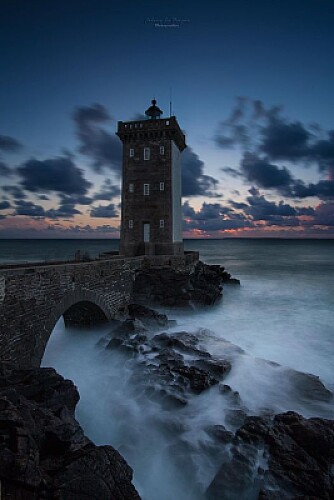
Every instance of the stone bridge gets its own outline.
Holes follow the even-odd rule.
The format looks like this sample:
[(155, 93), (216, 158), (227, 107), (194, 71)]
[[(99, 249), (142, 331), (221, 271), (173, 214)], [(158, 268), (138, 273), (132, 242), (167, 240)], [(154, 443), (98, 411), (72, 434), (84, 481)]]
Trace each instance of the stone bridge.
[(158, 256), (125, 258), (119, 257), (83, 262), (36, 264), (0, 267), (0, 361), (5, 361), (22, 368), (36, 367), (40, 365), (47, 343), (57, 321), (63, 315), (66, 326), (80, 324), (99, 323), (113, 319), (126, 309), (132, 298), (135, 271), (149, 265), (170, 266), (184, 270), (197, 256), (187, 256)]

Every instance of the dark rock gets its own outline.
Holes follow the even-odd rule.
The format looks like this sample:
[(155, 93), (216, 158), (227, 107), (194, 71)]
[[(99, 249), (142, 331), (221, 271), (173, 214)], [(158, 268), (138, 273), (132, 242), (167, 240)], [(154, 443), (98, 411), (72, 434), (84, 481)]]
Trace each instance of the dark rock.
[(248, 446), (244, 446), (239, 448), (235, 447), (231, 449), (232, 458), (228, 455), (225, 459), (221, 467), (207, 490), (206, 497), (210, 500), (223, 500), (256, 499), (260, 490), (261, 484), (256, 466), (257, 462), (258, 454), (257, 450)]
[(158, 334), (153, 337), (153, 344), (157, 344), (169, 348), (175, 348), (184, 352), (192, 354), (203, 357), (212, 357), (209, 353), (197, 347), (199, 343), (199, 341), (196, 335), (183, 331), (181, 332), (177, 332), (170, 335), (166, 333)]
[(129, 314), (131, 318), (139, 319), (146, 328), (153, 329), (158, 329), (164, 327), (169, 327), (169, 322), (167, 316), (156, 311), (148, 308), (142, 305), (136, 304), (130, 304), (128, 307)]
[(239, 280), (235, 278), (231, 278), (231, 277), (222, 281), (224, 282), (222, 283), (227, 284), (240, 285), (240, 280)]
[(41, 498), (74, 499), (140, 499), (132, 483), (132, 471), (121, 456), (110, 446), (95, 446), (84, 434), (80, 426), (74, 417), (74, 411), (79, 398), (77, 390), (71, 381), (65, 380), (52, 369), (44, 368), (29, 370), (15, 370), (1, 363), (0, 368), (0, 470), (2, 498), (33, 499)]
[(316, 400), (319, 401), (329, 401), (334, 398), (332, 392), (328, 390), (317, 376), (293, 370), (289, 370), (288, 373), (290, 382), (292, 385), (304, 399), (308, 399), (312, 401)]
[[(272, 499), (279, 498), (288, 499), (295, 498), (322, 499), (329, 500), (334, 498), (334, 471), (332, 466), (334, 458), (334, 421), (318, 418), (307, 419), (294, 412), (289, 412), (282, 414), (276, 415), (274, 419), (261, 417), (247, 417), (243, 426), (237, 431), (230, 457), (224, 461), (219, 471), (208, 489), (207, 498), (235, 498), (236, 493), (241, 498), (251, 498)], [(233, 487), (233, 482), (238, 485), (238, 492)], [(230, 487), (234, 493), (229, 496)]]
[(218, 383), (218, 380), (211, 376), (208, 372), (193, 366), (180, 365), (182, 366), (175, 366), (172, 368), (172, 372), (180, 376), (176, 380), (183, 385), (190, 388), (194, 393), (200, 393), (212, 386)]
[(247, 416), (246, 412), (242, 409), (230, 409), (226, 411), (225, 422), (235, 428), (239, 428), (244, 423)]
[(193, 272), (174, 270), (170, 268), (154, 268), (152, 267), (148, 270), (137, 271), (134, 286), (134, 293), (135, 301), (142, 304), (147, 304), (154, 303), (170, 307), (184, 307), (188, 308), (194, 305), (213, 305), (222, 295), (222, 283), (229, 283), (238, 284), (239, 280), (234, 279), (220, 265), (208, 265), (199, 261), (194, 268)]
[(210, 375), (215, 377), (220, 378), (224, 377), (231, 369), (231, 363), (226, 360), (219, 360), (210, 358), (212, 359), (202, 359), (194, 361), (194, 365), (210, 373)]
[(226, 429), (223, 425), (212, 425), (208, 427), (205, 430), (209, 435), (217, 440), (222, 442), (224, 443), (228, 443), (232, 441), (234, 437), (234, 434)]

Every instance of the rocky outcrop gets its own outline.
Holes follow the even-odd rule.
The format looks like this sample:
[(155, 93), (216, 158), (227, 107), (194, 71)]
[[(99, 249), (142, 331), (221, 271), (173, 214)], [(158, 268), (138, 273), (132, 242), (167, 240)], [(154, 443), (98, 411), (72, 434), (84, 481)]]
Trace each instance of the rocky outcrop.
[(233, 279), (230, 274), (225, 271), (224, 267), (217, 265), (207, 265), (200, 261), (196, 265), (192, 273), (184, 271), (161, 267), (157, 268), (152, 267), (146, 270), (141, 270), (136, 273), (136, 277), (134, 285), (134, 302), (144, 304), (158, 304), (163, 306), (176, 307), (188, 307), (194, 305), (213, 305), (222, 295), (222, 284), (227, 283), (236, 284), (240, 284), (239, 280)]
[[(104, 344), (107, 349), (117, 349), (131, 356), (138, 356), (140, 362), (133, 367), (134, 371), (132, 377), (133, 383), (140, 386), (149, 398), (159, 401), (163, 407), (183, 406), (187, 404), (189, 399), (192, 395), (200, 393), (219, 383), (229, 371), (231, 366), (228, 360), (215, 358), (202, 347), (196, 335), (184, 331), (172, 333), (158, 333), (153, 335), (137, 318), (125, 321), (112, 331), (111, 338), (105, 339)], [(154, 311), (148, 310), (152, 316)]]
[(132, 470), (118, 452), (111, 446), (95, 446), (84, 434), (79, 424), (73, 416), (79, 397), (78, 391), (72, 382), (64, 379), (52, 368), (42, 368), (30, 370), (16, 370), (4, 364), (0, 364), (0, 474), (2, 499), (30, 499), (49, 498), (62, 500), (101, 499), (127, 500), (140, 498), (131, 482), (132, 478)]
[[(334, 473), (333, 469), (334, 451), (334, 421), (318, 418), (307, 419), (294, 412), (275, 415), (274, 419), (259, 417), (247, 417), (243, 426), (237, 431), (229, 454), (224, 461), (207, 491), (207, 499), (258, 498), (262, 500), (308, 498), (329, 500), (334, 498)], [(223, 429), (220, 433), (225, 439), (226, 434)]]

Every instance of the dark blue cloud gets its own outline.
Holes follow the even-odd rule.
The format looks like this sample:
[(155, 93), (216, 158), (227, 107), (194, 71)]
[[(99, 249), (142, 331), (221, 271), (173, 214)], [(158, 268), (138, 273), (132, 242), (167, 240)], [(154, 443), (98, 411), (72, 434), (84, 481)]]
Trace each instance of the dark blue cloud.
[(252, 226), (252, 222), (243, 215), (233, 213), (233, 209), (229, 207), (217, 203), (213, 204), (203, 203), (201, 209), (197, 212), (189, 205), (189, 201), (183, 204), (183, 211), (185, 219), (184, 224), (184, 230), (199, 230), (207, 232), (240, 229)]
[(79, 210), (75, 208), (74, 204), (68, 203), (64, 203), (59, 205), (60, 206), (56, 209), (52, 209), (45, 211), (45, 215), (47, 218), (56, 219), (68, 219), (73, 217), (78, 214), (82, 214)]
[(21, 178), (21, 186), (25, 189), (32, 192), (56, 192), (71, 195), (85, 195), (92, 184), (84, 178), (82, 169), (78, 168), (70, 158), (66, 157), (59, 157), (40, 161), (35, 159), (29, 160), (21, 166), (17, 168), (17, 172)]
[(218, 183), (218, 180), (210, 176), (204, 174), (204, 163), (190, 147), (187, 147), (183, 152), (181, 156), (182, 172), (182, 196), (215, 196), (214, 191)]
[(21, 215), (35, 217), (45, 217), (45, 211), (43, 207), (39, 205), (33, 203), (29, 201), (21, 200), (17, 200), (16, 203), (16, 209), (15, 214), (17, 215)]
[(287, 168), (274, 165), (266, 160), (261, 158), (256, 155), (247, 152), (241, 162), (241, 169), (244, 176), (247, 181), (254, 183), (259, 187), (269, 189), (271, 188), (280, 189), (288, 187), (293, 181), (292, 176)]
[(114, 185), (110, 179), (105, 179), (100, 191), (96, 193), (93, 197), (94, 200), (104, 200), (109, 201), (115, 197), (119, 197), (121, 193), (120, 187), (115, 185)]
[(73, 116), (76, 126), (76, 132), (80, 142), (79, 151), (91, 159), (93, 168), (96, 172), (101, 173), (105, 167), (119, 174), (120, 174), (122, 166), (122, 145), (120, 140), (115, 134), (111, 134), (98, 125), (108, 122), (111, 118), (108, 112), (104, 106), (100, 104), (93, 104), (92, 106), (84, 107), (78, 107), (74, 112)]
[(309, 155), (309, 140), (311, 135), (300, 122), (287, 122), (281, 119), (275, 118), (262, 128), (261, 132), (262, 136), (262, 142), (260, 145), (260, 150), (266, 154), (270, 158), (277, 161), (278, 159), (292, 161), (303, 159)]
[(93, 198), (85, 195), (79, 195), (75, 194), (70, 196), (63, 193), (59, 193), (60, 198), (62, 206), (63, 205), (89, 205), (93, 202)]
[(10, 208), (11, 208), (11, 206), (9, 202), (7, 201), (3, 201), (1, 202), (0, 203), (0, 210), (4, 210)]
[(274, 202), (269, 201), (263, 196), (248, 196), (247, 199), (249, 205), (246, 207), (244, 207), (244, 212), (249, 215), (252, 216), (253, 220), (272, 220), (273, 217), (287, 217), (296, 216), (298, 213), (296, 209), (290, 205), (285, 203), (282, 201), (277, 204)]
[(2, 190), (7, 193), (8, 193), (13, 196), (14, 199), (22, 199), (26, 198), (27, 195), (24, 192), (20, 187), (13, 185), (4, 185), (3, 187), (2, 185)]
[(298, 198), (317, 197), (321, 199), (325, 199), (334, 198), (334, 180), (322, 180), (316, 183), (312, 183), (306, 184), (298, 179), (291, 187), (291, 196)]
[(13, 173), (12, 169), (5, 164), (6, 163), (0, 162), (0, 177), (9, 177), (13, 175)]
[(0, 150), (6, 152), (12, 153), (20, 151), (23, 147), (21, 143), (15, 139), (9, 136), (1, 135), (0, 136)]
[(114, 218), (119, 216), (119, 214), (114, 204), (112, 202), (110, 205), (104, 206), (100, 205), (91, 209), (90, 214), (91, 217), (106, 218)]

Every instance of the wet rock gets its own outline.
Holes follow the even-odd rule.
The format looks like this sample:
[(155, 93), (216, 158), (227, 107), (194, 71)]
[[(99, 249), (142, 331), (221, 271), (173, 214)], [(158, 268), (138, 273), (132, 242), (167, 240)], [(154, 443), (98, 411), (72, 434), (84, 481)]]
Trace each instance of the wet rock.
[(71, 381), (65, 380), (52, 369), (44, 368), (29, 370), (17, 370), (0, 363), (0, 463), (2, 498), (41, 498), (74, 499), (91, 498), (140, 499), (132, 483), (132, 471), (121, 456), (110, 446), (96, 447), (84, 434), (79, 424), (74, 417), (75, 407), (79, 399), (78, 391)]
[(179, 375), (176, 380), (183, 385), (190, 388), (194, 392), (198, 394), (202, 392), (207, 389), (213, 385), (218, 384), (218, 380), (213, 377), (206, 371), (193, 366), (180, 365), (182, 366), (175, 366), (171, 369), (173, 373)]
[(208, 426), (205, 430), (210, 436), (219, 441), (223, 443), (228, 443), (232, 441), (234, 437), (234, 434), (226, 429), (223, 425), (210, 425), (212, 426)]
[(167, 315), (158, 312), (152, 309), (150, 309), (142, 305), (136, 304), (130, 304), (128, 307), (129, 316), (134, 319), (139, 319), (145, 327), (149, 329), (154, 330), (166, 327), (170, 325)]
[(172, 307), (192, 307), (193, 304), (198, 305), (213, 305), (222, 295), (222, 283), (232, 283), (237, 284), (238, 280), (233, 279), (230, 274), (226, 272), (224, 268), (218, 265), (208, 265), (199, 261), (194, 268), (193, 272), (180, 271), (169, 268), (156, 268), (152, 267), (148, 270), (142, 270), (136, 273), (136, 277), (134, 285), (134, 293), (135, 301), (142, 304), (155, 303), (165, 306)]
[(222, 465), (206, 492), (206, 498), (209, 500), (223, 500), (256, 499), (258, 495), (262, 483), (259, 477), (257, 466), (258, 450), (257, 450), (246, 445), (232, 448), (231, 456), (227, 454)]
[(298, 391), (301, 396), (305, 399), (322, 401), (329, 401), (333, 398), (333, 394), (327, 389), (318, 377), (312, 374), (308, 374), (300, 372), (293, 370), (289, 370), (288, 373), (290, 381), (292, 384), (294, 389)]
[(207, 357), (210, 358), (211, 356), (208, 352), (203, 350), (198, 347), (199, 341), (196, 335), (183, 331), (181, 332), (177, 332), (170, 335), (166, 333), (158, 334), (153, 337), (153, 344), (169, 348), (175, 348), (184, 352), (203, 357)]
[(242, 426), (246, 419), (247, 415), (247, 413), (242, 409), (230, 409), (226, 411), (225, 419), (226, 423), (230, 425), (234, 428), (238, 428)]
[(194, 361), (194, 365), (210, 373), (210, 375), (219, 378), (223, 378), (231, 369), (231, 363), (226, 360), (219, 360), (211, 358), (212, 359), (202, 359)]
[[(273, 419), (266, 417), (247, 417), (243, 426), (237, 431), (229, 460), (225, 460), (216, 476), (207, 491), (207, 498), (235, 498), (236, 493), (242, 498), (253, 498), (270, 499), (313, 498), (329, 500), (334, 497), (334, 473), (332, 465), (334, 458), (334, 421), (318, 418), (307, 419), (294, 412), (276, 415)], [(231, 478), (238, 487), (238, 491), (232, 488)], [(227, 496), (231, 487), (233, 492), (233, 496)]]
[(220, 383), (222, 384), (219, 384), (219, 392), (223, 395), (228, 397), (230, 401), (236, 405), (240, 405), (241, 404), (241, 400), (240, 395), (238, 391), (233, 391), (229, 385), (224, 384)]

